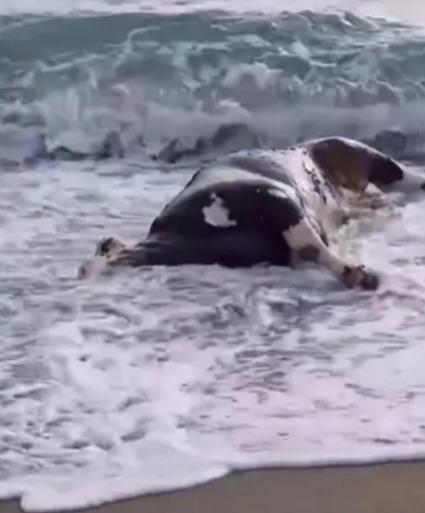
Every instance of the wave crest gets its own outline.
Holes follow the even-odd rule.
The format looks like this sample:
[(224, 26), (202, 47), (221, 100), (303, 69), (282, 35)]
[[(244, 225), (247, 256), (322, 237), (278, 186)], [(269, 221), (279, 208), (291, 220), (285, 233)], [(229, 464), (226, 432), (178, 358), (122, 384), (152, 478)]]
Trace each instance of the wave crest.
[(257, 15), (239, 16), (214, 12), (178, 15), (136, 14), (66, 17), (5, 17), (0, 29), (0, 63), (3, 71), (0, 80), (0, 119), (3, 124), (41, 127), (56, 137), (67, 132), (82, 131), (86, 138), (105, 130), (125, 128), (154, 139), (197, 134), (214, 128), (222, 122), (254, 122), (276, 139), (293, 141), (300, 138), (337, 133), (358, 137), (359, 133), (369, 137), (383, 129), (395, 127), (404, 132), (422, 132), (422, 117), (425, 88), (421, 66), (425, 53), (425, 40), (423, 35), (406, 26), (381, 20), (361, 18), (349, 13), (333, 14), (304, 11), (265, 17)]

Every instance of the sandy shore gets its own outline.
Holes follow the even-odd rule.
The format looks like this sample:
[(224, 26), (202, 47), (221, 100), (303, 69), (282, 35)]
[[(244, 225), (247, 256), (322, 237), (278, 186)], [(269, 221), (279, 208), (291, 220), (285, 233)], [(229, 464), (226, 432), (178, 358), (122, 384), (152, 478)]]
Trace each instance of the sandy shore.
[[(336, 467), (313, 469), (299, 469), (256, 471), (235, 474), (188, 490), (144, 497), (114, 503), (92, 509), (92, 513), (289, 513), (425, 513), (425, 462), (418, 463), (384, 464), (356, 467)], [(0, 513), (17, 513), (21, 511), (17, 501), (1, 502)]]

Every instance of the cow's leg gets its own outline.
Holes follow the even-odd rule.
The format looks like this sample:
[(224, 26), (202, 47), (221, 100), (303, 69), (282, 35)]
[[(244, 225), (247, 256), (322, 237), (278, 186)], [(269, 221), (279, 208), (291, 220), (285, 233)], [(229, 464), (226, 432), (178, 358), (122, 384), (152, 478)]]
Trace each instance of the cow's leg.
[(281, 188), (276, 188), (267, 189), (268, 198), (266, 202), (268, 211), (267, 221), (274, 231), (280, 232), (292, 252), (302, 260), (314, 262), (325, 267), (340, 281), (350, 288), (358, 286), (367, 290), (375, 290), (379, 284), (379, 278), (374, 272), (366, 270), (363, 266), (352, 265), (339, 258), (327, 245), (308, 219), (296, 196)]
[(122, 251), (126, 249), (126, 245), (118, 239), (114, 237), (109, 237), (101, 240), (96, 246), (95, 255), (104, 257), (108, 260), (112, 260), (119, 256)]
[(387, 206), (391, 204), (380, 189), (373, 184), (369, 184), (367, 188), (359, 192), (355, 192), (347, 189), (342, 189), (344, 201), (353, 209), (360, 208), (374, 210)]
[(103, 239), (97, 244), (95, 252), (95, 258), (86, 261), (81, 264), (78, 270), (78, 275), (79, 279), (85, 279), (100, 275), (110, 270), (120, 264), (125, 265), (125, 258), (123, 258), (129, 250), (126, 245), (119, 240), (113, 237)]
[(291, 249), (302, 260), (314, 262), (325, 267), (345, 285), (349, 288), (358, 286), (366, 290), (376, 290), (379, 284), (379, 279), (376, 273), (367, 270), (362, 266), (358, 266), (352, 265), (346, 262), (333, 253), (323, 242), (317, 233), (305, 218), (300, 218), (297, 224), (292, 226), (283, 232), (283, 236)]
[(338, 212), (338, 208), (334, 217), (335, 217), (341, 221), (336, 223), (337, 226), (345, 224), (351, 219), (359, 219), (375, 215), (377, 210), (385, 209), (387, 211), (393, 213), (394, 209), (394, 206), (390, 200), (386, 198), (383, 192), (373, 184), (369, 184), (366, 190), (360, 193), (356, 194), (349, 190), (343, 189), (343, 197), (345, 205), (340, 207)]

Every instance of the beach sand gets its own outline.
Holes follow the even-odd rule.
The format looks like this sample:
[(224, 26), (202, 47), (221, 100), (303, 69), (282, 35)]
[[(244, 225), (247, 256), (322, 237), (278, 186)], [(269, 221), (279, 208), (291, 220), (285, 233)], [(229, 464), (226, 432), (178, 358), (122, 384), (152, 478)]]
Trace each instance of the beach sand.
[[(287, 513), (425, 513), (425, 462), (381, 464), (351, 467), (340, 467), (254, 471), (238, 473), (190, 489), (149, 496), (117, 502), (91, 509), (91, 513)], [(18, 501), (7, 501), (0, 504), (0, 513), (16, 513), (21, 512)]]

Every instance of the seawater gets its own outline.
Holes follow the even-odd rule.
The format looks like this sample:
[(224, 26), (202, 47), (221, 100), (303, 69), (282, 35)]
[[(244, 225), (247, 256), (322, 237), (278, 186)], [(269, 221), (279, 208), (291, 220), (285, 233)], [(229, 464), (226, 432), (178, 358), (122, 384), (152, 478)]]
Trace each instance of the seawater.
[[(126, 3), (93, 1), (31, 2), (27, 0), (0, 4), (0, 337), (0, 497), (19, 497), (26, 511), (78, 508), (145, 493), (188, 487), (241, 469), (277, 466), (319, 465), (419, 458), (425, 456), (424, 362), (425, 276), (423, 214), (425, 197), (395, 198), (395, 213), (348, 225), (335, 249), (342, 256), (378, 269), (384, 282), (377, 293), (343, 290), (327, 272), (313, 268), (232, 270), (196, 267), (131, 270), (83, 284), (76, 281), (77, 268), (101, 236), (116, 235), (131, 243), (143, 237), (153, 217), (190, 177), (194, 166), (155, 166), (147, 156), (173, 136), (189, 140), (229, 121), (255, 122), (274, 145), (282, 146), (310, 137), (337, 134), (366, 139), (392, 127), (405, 136), (405, 147), (396, 151), (405, 164), (421, 171), (425, 86), (422, 66), (425, 50), (420, 4), (410, 12), (402, 2), (326, 2), (269, 3), (207, 1), (194, 3), (152, 2)], [(41, 163), (31, 168), (22, 163), (37, 133), (47, 133), (49, 146), (62, 143), (86, 150), (112, 128), (120, 131), (127, 147), (127, 158), (106, 163)]]

